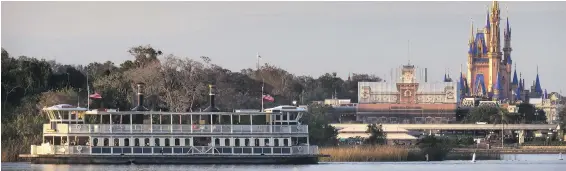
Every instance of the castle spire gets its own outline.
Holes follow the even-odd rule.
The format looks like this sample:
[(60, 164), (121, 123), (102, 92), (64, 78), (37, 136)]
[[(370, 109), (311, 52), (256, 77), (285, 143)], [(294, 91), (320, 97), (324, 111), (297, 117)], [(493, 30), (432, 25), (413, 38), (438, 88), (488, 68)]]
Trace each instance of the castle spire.
[(489, 9), (487, 10), (486, 23), (486, 28), (488, 31), (491, 27), (490, 20), (490, 16)]
[(537, 73), (535, 83), (535, 92), (543, 94), (542, 93), (542, 89), (540, 83), (538, 71), (538, 64), (537, 66)]
[(472, 44), (474, 40), (474, 27), (473, 18), (470, 18), (471, 22), (471, 33), (469, 43)]
[(518, 85), (518, 81), (516, 69), (516, 63), (515, 66), (514, 73), (512, 83), (514, 85)]
[(498, 100), (499, 100), (501, 96), (500, 95), (500, 91), (501, 91), (503, 87), (501, 85), (501, 75), (500, 77), (499, 72), (497, 72), (497, 78), (494, 88), (494, 98)]
[(497, 1), (494, 0), (492, 3), (492, 9), (493, 11), (498, 10), (499, 10), (499, 6)]

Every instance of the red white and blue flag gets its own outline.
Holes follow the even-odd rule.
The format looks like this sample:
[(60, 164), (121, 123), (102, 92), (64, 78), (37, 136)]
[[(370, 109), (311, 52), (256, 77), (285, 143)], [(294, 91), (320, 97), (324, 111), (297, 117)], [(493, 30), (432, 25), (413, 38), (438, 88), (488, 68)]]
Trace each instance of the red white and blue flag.
[(100, 94), (99, 93), (95, 93), (91, 95), (88, 97), (95, 99), (101, 99), (102, 98)]
[(271, 96), (267, 94), (268, 95), (263, 95), (262, 100), (272, 102), (274, 102), (274, 98)]

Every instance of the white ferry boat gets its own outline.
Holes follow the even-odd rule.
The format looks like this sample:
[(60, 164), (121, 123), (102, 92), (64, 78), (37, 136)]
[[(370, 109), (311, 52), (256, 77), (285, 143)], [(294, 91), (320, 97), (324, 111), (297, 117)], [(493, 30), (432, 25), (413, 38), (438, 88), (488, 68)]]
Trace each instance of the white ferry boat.
[[(210, 106), (202, 112), (168, 112), (148, 111), (143, 105), (143, 84), (138, 84), (138, 105), (131, 111), (101, 110), (90, 110), (65, 104), (42, 109), (49, 117), (49, 123), (43, 125), (43, 143), (39, 145), (32, 145), (30, 154), (23, 154), (19, 157), (28, 158), (32, 163), (55, 164), (230, 164), (311, 164), (318, 163), (318, 158), (326, 156), (319, 154), (318, 147), (309, 144), (308, 125), (303, 125), (298, 121), (308, 109), (295, 106), (283, 106), (267, 109), (263, 112), (246, 110), (231, 112), (219, 112), (214, 103), (215, 93), (214, 86), (210, 85)], [(90, 123), (86, 120), (95, 120), (96, 123)]]

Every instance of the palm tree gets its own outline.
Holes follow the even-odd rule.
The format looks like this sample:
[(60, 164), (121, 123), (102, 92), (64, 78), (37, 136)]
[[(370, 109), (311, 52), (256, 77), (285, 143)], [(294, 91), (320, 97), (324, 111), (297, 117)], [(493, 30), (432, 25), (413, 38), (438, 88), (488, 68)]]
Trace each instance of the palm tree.
[(510, 123), (511, 123), (512, 119), (509, 114), (508, 110), (504, 108), (498, 108), (498, 113), (490, 116), (490, 121), (492, 121), (494, 125), (501, 124), (501, 141), (502, 149), (504, 146), (504, 126)]

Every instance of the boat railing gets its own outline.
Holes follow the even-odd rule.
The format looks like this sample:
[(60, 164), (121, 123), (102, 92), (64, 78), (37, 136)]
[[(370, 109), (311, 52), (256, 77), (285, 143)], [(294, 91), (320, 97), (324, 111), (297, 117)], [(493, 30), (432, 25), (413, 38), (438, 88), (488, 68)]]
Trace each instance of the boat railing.
[(272, 147), (243, 147), (221, 146), (168, 146), (164, 147), (150, 146), (78, 146), (56, 145), (44, 145), (38, 146), (32, 145), (32, 154), (35, 155), (70, 154), (77, 155), (196, 155), (200, 154), (215, 155), (314, 155), (319, 154), (318, 146), (300, 146), (282, 147), (278, 146)]
[(308, 125), (182, 125), (160, 124), (154, 124), (152, 125), (144, 124), (71, 124), (69, 126), (69, 133), (228, 133), (226, 134), (233, 133), (308, 133)]

